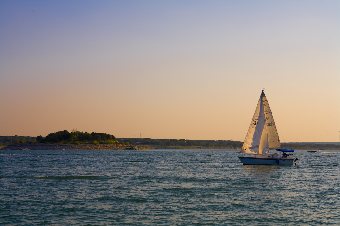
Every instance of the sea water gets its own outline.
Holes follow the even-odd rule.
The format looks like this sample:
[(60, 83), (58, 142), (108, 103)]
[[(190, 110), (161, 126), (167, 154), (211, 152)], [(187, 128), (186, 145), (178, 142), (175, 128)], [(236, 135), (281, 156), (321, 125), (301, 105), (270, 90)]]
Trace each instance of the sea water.
[(321, 225), (340, 225), (340, 178), (339, 173), (340, 151), (325, 151), (321, 153), (309, 153), (305, 151), (296, 151), (295, 156), (300, 159), (295, 166), (243, 166), (237, 157), (238, 150), (165, 150), (125, 151), (7, 151), (1, 150), (0, 155), (0, 225), (7, 225)]

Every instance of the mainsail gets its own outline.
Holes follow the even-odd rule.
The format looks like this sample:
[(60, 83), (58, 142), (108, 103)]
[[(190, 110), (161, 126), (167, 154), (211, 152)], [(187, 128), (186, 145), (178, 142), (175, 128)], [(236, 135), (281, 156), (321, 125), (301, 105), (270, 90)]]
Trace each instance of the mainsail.
[(279, 138), (273, 117), (269, 105), (268, 101), (263, 90), (260, 97), (260, 98), (253, 117), (247, 134), (241, 151), (243, 153), (263, 154), (268, 152), (270, 148), (276, 148), (280, 147), (280, 143)]

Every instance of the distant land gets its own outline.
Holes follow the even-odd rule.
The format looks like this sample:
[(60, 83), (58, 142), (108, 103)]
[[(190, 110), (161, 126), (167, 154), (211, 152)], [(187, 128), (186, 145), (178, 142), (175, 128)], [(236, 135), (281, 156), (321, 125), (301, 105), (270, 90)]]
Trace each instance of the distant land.
[(69, 132), (66, 130), (48, 134), (46, 137), (39, 136), (35, 137), (23, 136), (0, 136), (0, 144), (2, 147), (2, 149), (19, 150), (17, 149), (26, 150), (112, 150), (131, 149), (136, 148), (126, 143), (121, 143), (112, 135), (104, 133), (99, 133), (91, 132), (93, 133), (75, 131)]
[[(111, 134), (91, 132), (93, 133), (75, 131), (69, 132), (66, 130), (48, 134), (46, 137), (38, 136), (39, 137), (21, 136), (0, 136), (0, 148), (5, 149), (16, 150), (20, 149), (25, 150), (127, 150), (164, 149), (241, 149), (243, 142), (230, 140), (197, 140), (175, 139), (162, 139), (140, 138), (117, 138)], [(300, 150), (316, 150), (320, 149), (333, 150), (340, 150), (340, 142), (293, 142), (289, 143), (281, 143), (281, 147), (284, 148)]]

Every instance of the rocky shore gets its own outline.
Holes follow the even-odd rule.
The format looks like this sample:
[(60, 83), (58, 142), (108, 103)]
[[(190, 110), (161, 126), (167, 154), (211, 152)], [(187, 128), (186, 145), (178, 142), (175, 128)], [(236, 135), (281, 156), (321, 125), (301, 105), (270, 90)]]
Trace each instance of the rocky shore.
[(97, 144), (99, 145), (91, 144), (78, 144), (80, 145), (72, 144), (11, 144), (13, 145), (9, 145), (6, 147), (2, 148), (2, 150), (145, 150), (149, 149), (148, 147), (144, 146), (135, 146), (119, 144)]

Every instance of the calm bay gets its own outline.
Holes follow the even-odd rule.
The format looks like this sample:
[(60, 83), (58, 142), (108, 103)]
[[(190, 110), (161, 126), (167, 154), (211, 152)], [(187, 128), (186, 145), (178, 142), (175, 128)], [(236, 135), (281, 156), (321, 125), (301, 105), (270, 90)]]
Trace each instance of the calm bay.
[(243, 166), (237, 157), (238, 150), (180, 150), (108, 151), (68, 151), (0, 150), (0, 225), (7, 225), (321, 225), (340, 225), (339, 207), (340, 203), (340, 151), (324, 151), (320, 153), (309, 153), (304, 150), (295, 151), (295, 155), (299, 160), (295, 166)]

